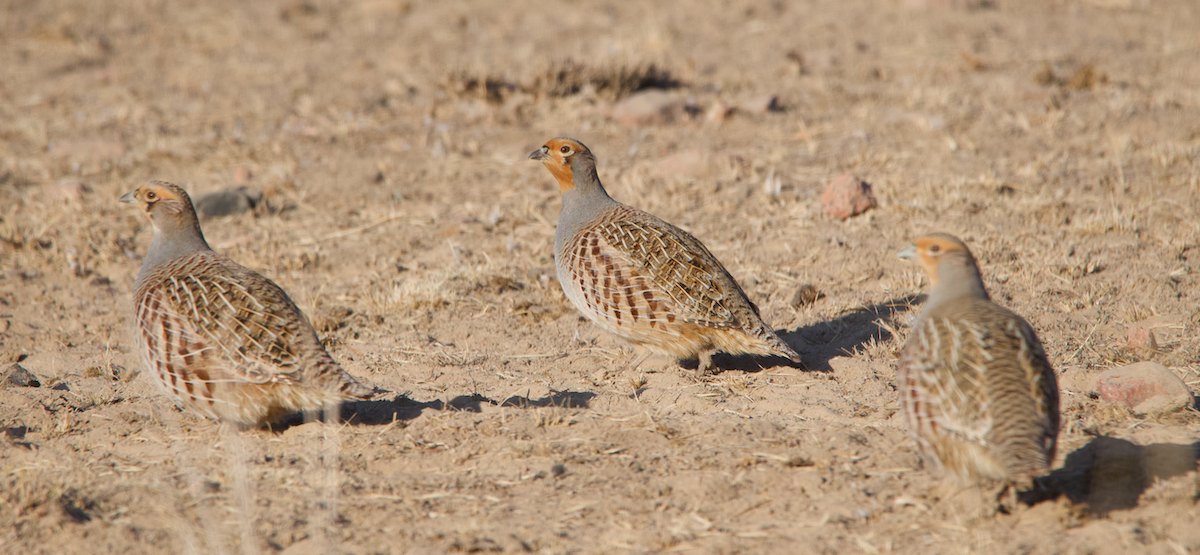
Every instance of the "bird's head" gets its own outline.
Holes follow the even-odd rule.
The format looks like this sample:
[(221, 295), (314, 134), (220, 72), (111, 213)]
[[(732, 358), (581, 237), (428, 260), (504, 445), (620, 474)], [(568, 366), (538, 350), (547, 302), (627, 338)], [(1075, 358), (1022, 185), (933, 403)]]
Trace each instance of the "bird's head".
[(197, 218), (190, 198), (186, 191), (177, 185), (162, 181), (151, 181), (124, 195), (119, 200), (124, 203), (136, 203), (146, 212), (155, 226), (161, 229), (165, 227), (172, 228), (182, 225), (186, 227), (198, 227)]
[(595, 178), (595, 158), (587, 147), (578, 141), (568, 138), (554, 138), (530, 154), (529, 159), (541, 161), (556, 179), (562, 192), (566, 192), (576, 187), (576, 176), (586, 179)]
[(939, 265), (946, 263), (973, 268), (976, 266), (975, 260), (966, 245), (957, 237), (943, 233), (933, 233), (919, 238), (911, 245), (900, 251), (897, 255), (904, 259), (916, 259), (930, 278), (932, 287), (936, 287), (939, 282)]

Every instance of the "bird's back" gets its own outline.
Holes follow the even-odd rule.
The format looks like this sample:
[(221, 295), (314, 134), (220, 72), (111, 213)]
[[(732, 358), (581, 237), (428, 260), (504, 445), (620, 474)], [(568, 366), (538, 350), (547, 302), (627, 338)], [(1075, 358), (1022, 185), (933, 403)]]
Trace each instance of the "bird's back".
[(209, 416), (245, 420), (244, 413), (262, 410), (278, 412), (318, 405), (326, 398), (364, 397), (373, 391), (347, 375), (324, 349), (308, 321), (283, 290), (268, 279), (211, 250), (185, 255), (148, 270), (142, 277), (134, 297), (142, 357), (167, 392)]
[[(572, 302), (591, 319), (610, 331), (631, 341), (651, 346), (682, 341), (680, 348), (659, 348), (683, 356), (694, 355), (700, 348), (691, 344), (712, 343), (713, 331), (736, 331), (742, 343), (764, 343), (756, 351), (771, 352), (763, 335), (779, 340), (762, 321), (757, 308), (720, 263), (703, 244), (685, 231), (641, 210), (618, 204), (603, 211), (561, 242), (556, 257), (559, 279)], [(752, 346), (727, 348), (734, 352), (756, 352)]]
[(1054, 456), (1059, 422), (1057, 380), (1036, 334), (1024, 319), (987, 299), (965, 298), (942, 304), (918, 319), (902, 352), (898, 374), (904, 412), (912, 432), (926, 453), (964, 480), (1031, 477), (1047, 468)]

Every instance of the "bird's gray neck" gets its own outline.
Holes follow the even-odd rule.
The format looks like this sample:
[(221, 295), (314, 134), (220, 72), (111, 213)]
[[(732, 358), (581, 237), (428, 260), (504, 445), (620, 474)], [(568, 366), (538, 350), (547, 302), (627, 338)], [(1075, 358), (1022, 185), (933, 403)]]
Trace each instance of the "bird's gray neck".
[(197, 226), (191, 230), (170, 230), (164, 231), (155, 225), (152, 242), (139, 272), (135, 287), (140, 287), (145, 276), (153, 269), (184, 255), (202, 251), (212, 251)]
[(562, 207), (556, 229), (555, 253), (557, 257), (562, 254), (562, 250), (567, 242), (585, 225), (593, 221), (606, 209), (619, 206), (618, 202), (611, 198), (597, 180), (590, 180), (578, 183), (583, 180), (576, 177), (577, 183), (575, 187), (562, 193)]
[(977, 267), (972, 259), (962, 261), (943, 261), (938, 268), (938, 284), (932, 290), (918, 319), (922, 319), (942, 305), (960, 299), (975, 299), (990, 300)]

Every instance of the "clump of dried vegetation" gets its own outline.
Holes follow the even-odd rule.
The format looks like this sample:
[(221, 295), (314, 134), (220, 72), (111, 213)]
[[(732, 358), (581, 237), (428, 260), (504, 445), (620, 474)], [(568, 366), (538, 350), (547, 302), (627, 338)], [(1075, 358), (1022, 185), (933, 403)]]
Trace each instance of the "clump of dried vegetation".
[(563, 97), (573, 95), (590, 88), (599, 96), (615, 99), (623, 97), (642, 89), (651, 88), (669, 88), (680, 85), (669, 70), (654, 63), (621, 64), (594, 66), (568, 59), (552, 64), (541, 73), (533, 78), (532, 82), (525, 87), (525, 91), (540, 97)]
[(518, 91), (538, 98), (558, 98), (571, 96), (585, 91), (610, 100), (619, 99), (639, 90), (650, 88), (669, 88), (679, 86), (679, 82), (669, 69), (653, 62), (615, 63), (596, 65), (565, 59), (550, 64), (530, 79), (523, 82), (505, 75), (483, 74), (468, 70), (457, 70), (449, 73), (438, 83), (443, 90), (457, 97), (474, 98), (492, 103), (499, 103)]

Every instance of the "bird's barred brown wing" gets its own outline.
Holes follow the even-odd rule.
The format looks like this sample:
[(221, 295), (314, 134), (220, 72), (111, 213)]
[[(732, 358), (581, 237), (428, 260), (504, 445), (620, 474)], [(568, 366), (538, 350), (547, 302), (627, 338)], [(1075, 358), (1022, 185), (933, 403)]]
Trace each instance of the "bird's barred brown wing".
[(577, 235), (571, 249), (567, 252), (569, 273), (582, 291), (585, 302), (600, 316), (617, 325), (669, 325), (679, 321), (720, 329), (729, 329), (739, 326), (730, 303), (727, 281), (732, 282), (709, 252), (696, 240), (681, 230), (623, 206), (613, 215), (587, 228)]
[(899, 379), (901, 383), (905, 414), (923, 447), (929, 448), (933, 438), (948, 437), (959, 441), (983, 445), (991, 426), (989, 406), (984, 394), (984, 386), (986, 367), (986, 351), (973, 344), (986, 340), (985, 334), (969, 321), (930, 317), (921, 322), (912, 332), (912, 336), (901, 357)]
[(1056, 375), (1034, 330), (1024, 319), (1005, 310), (1009, 317), (1005, 322), (1006, 335), (1017, 351), (1015, 372), (995, 371), (991, 386), (993, 396), (1002, 400), (997, 403), (997, 422), (994, 434), (1008, 445), (1006, 463), (1011, 470), (1023, 472), (1040, 471), (1053, 462), (1060, 423), (1059, 394)]
[[(953, 447), (953, 442), (987, 448), (999, 458), (994, 462), (1011, 473), (1028, 472), (1045, 468), (1053, 457), (1058, 427), (1058, 398), (1054, 373), (1032, 328), (1016, 315), (986, 300), (970, 301), (963, 311), (974, 316), (967, 319), (952, 311), (948, 314), (932, 314), (914, 330), (912, 340), (902, 353), (899, 378), (906, 419), (924, 449), (938, 453), (940, 457), (954, 459), (962, 450)], [(958, 460), (941, 460), (961, 474), (979, 474), (990, 462)]]
[(302, 335), (315, 333), (304, 327), (306, 321), (283, 291), (272, 282), (215, 255), (199, 255), (179, 260), (162, 268), (147, 279), (138, 294), (136, 308), (143, 341), (151, 363), (172, 387), (178, 388), (174, 381), (198, 373), (208, 374), (194, 377), (203, 382), (228, 381), (289, 384), (297, 381), (301, 367), (296, 343), (306, 341)]

